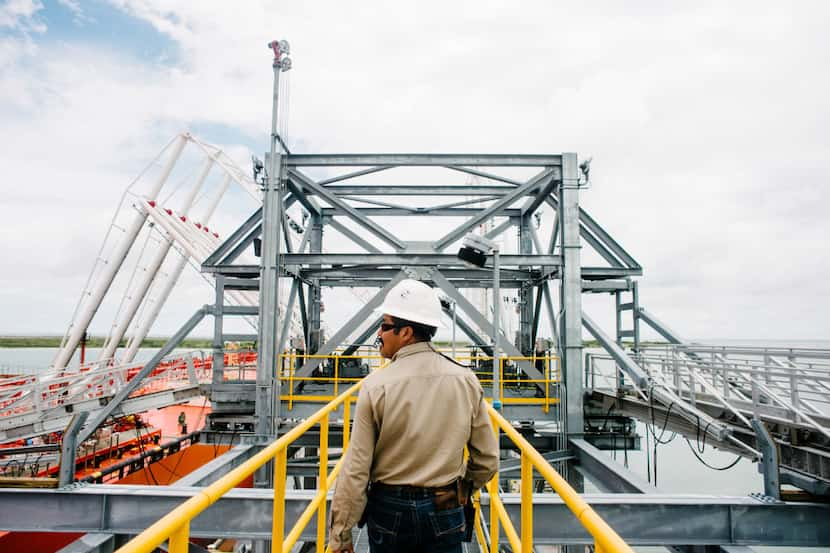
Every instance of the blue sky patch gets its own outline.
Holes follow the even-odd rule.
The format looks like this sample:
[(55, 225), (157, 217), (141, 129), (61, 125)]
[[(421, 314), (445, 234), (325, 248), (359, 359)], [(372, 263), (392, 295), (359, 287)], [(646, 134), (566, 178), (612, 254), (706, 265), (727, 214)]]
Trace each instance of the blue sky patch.
[(37, 19), (46, 24), (48, 30), (38, 41), (44, 45), (54, 42), (70, 42), (90, 45), (115, 51), (146, 63), (172, 66), (178, 61), (179, 51), (177, 43), (166, 35), (156, 30), (150, 23), (130, 15), (106, 2), (94, 0), (79, 3), (82, 10), (81, 16), (74, 13), (71, 9), (55, 0), (46, 0), (42, 11), (38, 12)]

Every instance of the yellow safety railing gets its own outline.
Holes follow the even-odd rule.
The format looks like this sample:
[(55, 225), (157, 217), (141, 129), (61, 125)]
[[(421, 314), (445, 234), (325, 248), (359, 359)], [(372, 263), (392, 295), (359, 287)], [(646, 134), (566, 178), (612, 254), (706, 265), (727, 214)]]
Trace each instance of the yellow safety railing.
[[(343, 360), (357, 360), (363, 362), (371, 370), (375, 369), (383, 363), (383, 358), (376, 354), (352, 355), (327, 355), (284, 353), (279, 356), (281, 369), (279, 379), (288, 384), (279, 398), (286, 403), (289, 411), (293, 409), (295, 402), (327, 402), (337, 397), (341, 384), (353, 384), (360, 381), (362, 377), (341, 377), (341, 364)], [(550, 406), (559, 402), (558, 386), (561, 382), (560, 365), (560, 358), (553, 356), (511, 356), (499, 358), (499, 396), (503, 405), (539, 405), (546, 414), (550, 411)], [(493, 386), (492, 370), (476, 370), (483, 363), (493, 363), (493, 356), (457, 356), (453, 358), (459, 362), (470, 366), (483, 385)], [(309, 359), (318, 359), (331, 362), (333, 366), (333, 375), (296, 377), (297, 366), (305, 363)], [(312, 394), (295, 392), (296, 385), (302, 382), (316, 382), (324, 384), (333, 384), (333, 394)], [(518, 366), (519, 362), (526, 362), (535, 365), (541, 364), (542, 379), (533, 379), (522, 377)], [(505, 394), (506, 390), (518, 390), (525, 387), (536, 388), (543, 390), (541, 397), (518, 397)]]
[[(343, 404), (343, 421), (350, 420), (350, 405), (354, 401), (352, 397), (359, 389), (362, 383), (358, 382), (303, 422), (216, 482), (210, 485), (156, 522), (117, 551), (121, 553), (149, 553), (167, 540), (169, 553), (187, 553), (190, 534), (190, 522), (197, 516), (269, 461), (274, 460), (274, 491), (272, 533), (272, 551), (279, 553), (289, 553), (314, 515), (317, 514), (317, 553), (323, 553), (325, 545), (327, 494), (342, 466), (343, 456), (328, 474), (328, 441), (329, 415)], [(317, 493), (289, 532), (285, 533), (284, 516), (288, 446), (316, 424), (320, 424), (319, 463), (319, 476)], [(347, 448), (349, 440), (349, 424), (343, 424), (343, 451)]]
[[(368, 355), (327, 355), (284, 353), (279, 356), (280, 362), (279, 381), (288, 383), (286, 393), (280, 395), (280, 400), (288, 402), (288, 410), (292, 410), (294, 402), (327, 402), (335, 399), (338, 395), (341, 384), (352, 385), (362, 380), (363, 377), (342, 377), (340, 373), (341, 369), (340, 365), (342, 360), (358, 360), (365, 361), (370, 371), (379, 368), (386, 360), (378, 354)], [(304, 362), (309, 359), (317, 359), (333, 361), (333, 376), (310, 376), (296, 377), (296, 371), (299, 359)], [(302, 382), (317, 382), (327, 384), (333, 384), (333, 394), (317, 394), (295, 393), (295, 386)]]
[(534, 469), (544, 478), (594, 539), (594, 550), (598, 553), (633, 553), (633, 551), (620, 537), (590, 506), (518, 431), (500, 414), (492, 406), (488, 406), (489, 411), (496, 435), (502, 432), (510, 438), (518, 448), (521, 454), (521, 512), (520, 535), (515, 529), (499, 496), (499, 477), (498, 472), (486, 485), (490, 500), (489, 519), (489, 540), (485, 539), (478, 511), (481, 505), (477, 502), (475, 529), (480, 546), (485, 553), (495, 553), (499, 548), (488, 549), (487, 544), (499, 544), (500, 527), (504, 529), (505, 535), (514, 552), (531, 553), (533, 546), (533, 473)]
[[(561, 376), (559, 368), (560, 360), (557, 356), (508, 356), (499, 358), (499, 398), (503, 405), (540, 405), (545, 413), (549, 412), (550, 406), (559, 402), (557, 386), (561, 383)], [(460, 362), (466, 362), (471, 365), (480, 382), (492, 387), (493, 383), (492, 371), (481, 371), (476, 369), (481, 362), (492, 362), (494, 357), (486, 356), (480, 356), (464, 357), (458, 356), (454, 359)], [(542, 397), (512, 397), (505, 394), (505, 389), (518, 389), (528, 385), (532, 388), (536, 388), (537, 383), (544, 392)], [(529, 362), (535, 366), (541, 361), (543, 379), (522, 378), (518, 362)], [(505, 367), (515, 365), (514, 375), (506, 378)]]
[[(349, 421), (351, 404), (362, 383), (357, 382), (313, 415), (216, 482), (210, 485), (156, 522), (121, 548), (117, 553), (149, 553), (167, 540), (170, 553), (184, 553), (188, 551), (191, 521), (210, 506), (268, 462), (274, 459), (274, 492), (272, 530), (272, 552), (289, 553), (312, 518), (317, 513), (316, 552), (326, 552), (326, 518), (327, 496), (342, 466), (344, 455), (328, 474), (328, 443), (329, 415), (343, 405), (343, 421)], [(489, 549), (487, 544), (498, 544), (502, 529), (514, 552), (531, 553), (533, 544), (533, 473), (534, 469), (548, 482), (594, 539), (595, 551), (603, 553), (634, 553), (631, 549), (593, 510), (551, 465), (492, 406), (487, 406), (497, 437), (501, 431), (515, 443), (521, 454), (521, 517), (520, 534), (516, 531), (499, 494), (498, 472), (486, 486), (489, 496), (489, 536), (485, 536), (479, 516), (481, 507), (478, 493), (474, 500), (476, 510), (475, 529), (479, 544), (485, 553), (496, 553), (497, 547)], [(320, 427), (319, 458), (319, 489), (290, 531), (285, 533), (285, 501), (287, 470), (287, 452), (289, 445), (318, 423)], [(343, 452), (348, 448), (350, 427), (347, 422), (343, 427)]]

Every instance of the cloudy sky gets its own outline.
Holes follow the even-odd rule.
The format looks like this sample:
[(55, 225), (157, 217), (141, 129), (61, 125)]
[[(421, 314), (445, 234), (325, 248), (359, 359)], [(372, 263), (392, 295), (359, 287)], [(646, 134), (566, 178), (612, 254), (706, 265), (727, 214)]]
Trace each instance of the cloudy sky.
[[(697, 338), (826, 339), (830, 331), (827, 251), (830, 160), (830, 36), (826, 29), (830, 8), (827, 2), (406, 2), (206, 2), (147, 0), (8, 0), (0, 4), (0, 260), (0, 333), (63, 333), (123, 190), (176, 133), (185, 130), (224, 147), (246, 168), (250, 153), (268, 149), (271, 73), (266, 42), (277, 37), (290, 40), (294, 65), (289, 77), (285, 133), (291, 149), (301, 152), (409, 152), (556, 153), (571, 150), (592, 158), (593, 185), (580, 196), (584, 207), (642, 264), (641, 303), (684, 336)], [(586, 311), (599, 320), (612, 321), (612, 302), (606, 297), (586, 300)], [(160, 320), (160, 332), (175, 329), (200, 301), (194, 301)]]

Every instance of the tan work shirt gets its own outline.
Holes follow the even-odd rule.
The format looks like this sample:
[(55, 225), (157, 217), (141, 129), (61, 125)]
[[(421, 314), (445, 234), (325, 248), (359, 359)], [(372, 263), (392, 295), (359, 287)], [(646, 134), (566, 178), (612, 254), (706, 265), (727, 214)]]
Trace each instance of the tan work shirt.
[[(440, 487), (451, 483), (460, 477), (471, 480), (476, 489), (482, 487), (498, 469), (499, 451), (486, 406), (482, 388), (473, 372), (439, 355), (427, 341), (402, 347), (393, 357), (390, 366), (366, 376), (358, 397), (350, 443), (346, 453), (343, 468), (337, 479), (331, 507), (330, 547), (340, 549), (351, 543), (351, 529), (359, 520), (367, 502), (367, 487), (369, 482), (426, 487)], [(465, 444), (470, 453), (465, 467), (463, 452)]]

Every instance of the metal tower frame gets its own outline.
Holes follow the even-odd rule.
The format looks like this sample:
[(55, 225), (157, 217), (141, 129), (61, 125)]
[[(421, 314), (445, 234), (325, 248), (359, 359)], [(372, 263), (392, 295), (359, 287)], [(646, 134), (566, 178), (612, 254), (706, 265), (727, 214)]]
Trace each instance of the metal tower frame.
[[(643, 269), (598, 223), (579, 207), (580, 171), (576, 154), (530, 155), (468, 154), (359, 154), (300, 155), (277, 151), (266, 159), (266, 166), (279, 168), (279, 179), (268, 176), (264, 190), (265, 209), (258, 210), (207, 259), (201, 269), (225, 278), (259, 280), (259, 288), (275, 289), (276, 276), (292, 280), (290, 304), (296, 296), (310, 301), (299, 301), (310, 353), (328, 355), (354, 334), (371, 332), (376, 321), (372, 314), (388, 289), (403, 278), (419, 278), (438, 288), (457, 304), (459, 328), (476, 344), (489, 345), (495, 341), (491, 319), (462, 294), (464, 289), (492, 288), (493, 275), (492, 255), (483, 268), (471, 268), (461, 262), (453, 249), (467, 233), (486, 223), (490, 229), (486, 237), (494, 238), (515, 227), (518, 254), (501, 254), (500, 286), (517, 290), (520, 298), (518, 339), (501, 335), (504, 352), (511, 356), (531, 356), (534, 338), (541, 335), (542, 312), (558, 325), (547, 329), (558, 344), (563, 363), (567, 395), (569, 434), (582, 435), (582, 292), (616, 293), (631, 289), (630, 277), (640, 275)], [(376, 287), (374, 296), (325, 341), (320, 341), (320, 300), (322, 287)], [(394, 168), (439, 167), (489, 180), (488, 184), (383, 184), (358, 182), (362, 177)], [(456, 217), (465, 219), (449, 231), (428, 240), (407, 241), (394, 231), (413, 224), (428, 230), (428, 220), (439, 217)], [(292, 244), (284, 211), (297, 202), (309, 213), (299, 249)], [(287, 334), (286, 320), (280, 321), (282, 328), (263, 331), (269, 321), (261, 318), (259, 352), (283, 351)], [(544, 244), (531, 221), (542, 204), (556, 209), (557, 221)], [(362, 252), (323, 251), (324, 238), (330, 228), (351, 241)], [(262, 240), (262, 265), (235, 264), (236, 257), (257, 238)], [(537, 174), (524, 181), (498, 174), (499, 168), (533, 168)], [(592, 247), (607, 264), (599, 266), (581, 266), (581, 248)], [(306, 171), (310, 168), (342, 171), (338, 175), (315, 181)], [(298, 369), (296, 378), (308, 377), (318, 364), (311, 360)], [(532, 379), (544, 378), (529, 362), (520, 368)], [(425, 208), (418, 199), (438, 197), (450, 199)], [(283, 208), (267, 207), (270, 193)], [(560, 313), (554, 311), (553, 292), (558, 291)], [(270, 412), (272, 422), (260, 427), (271, 430), (278, 413)], [(346, 221), (360, 228), (359, 233), (349, 228)], [(474, 329), (481, 328), (486, 335), (476, 335)]]

